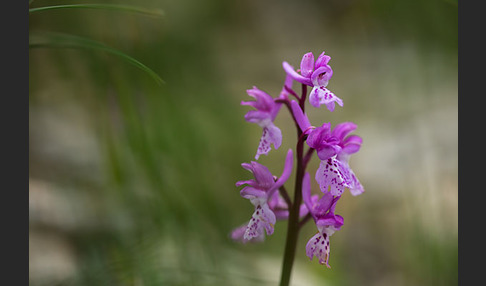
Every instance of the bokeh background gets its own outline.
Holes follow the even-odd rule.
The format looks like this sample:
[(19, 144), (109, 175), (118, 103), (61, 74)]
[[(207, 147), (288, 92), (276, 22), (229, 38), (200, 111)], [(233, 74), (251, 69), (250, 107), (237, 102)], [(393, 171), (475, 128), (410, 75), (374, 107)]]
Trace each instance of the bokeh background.
[[(253, 159), (262, 129), (242, 118), (249, 108), (239, 103), (249, 99), (245, 91), (254, 85), (277, 97), (285, 77), (281, 64), (284, 60), (297, 67), (304, 52), (330, 54), (334, 75), (328, 87), (345, 102), (332, 113), (323, 108), (307, 108), (313, 125), (354, 121), (364, 142), (361, 149), (349, 162), (367, 191), (356, 198), (346, 192), (335, 211), (346, 219), (343, 228), (331, 238), (330, 270), (305, 257), (305, 243), (317, 230), (310, 222), (303, 228), (298, 243), (291, 285), (456, 285), (458, 281), (458, 151), (457, 71), (458, 9), (456, 0), (421, 0), (393, 1), (377, 0), (285, 1), (269, 0), (229, 1), (224, 0), (64, 1), (34, 0), (28, 8), (61, 4), (98, 3), (130, 5), (164, 13), (159, 17), (121, 11), (94, 9), (60, 9), (29, 14), (29, 38), (47, 40), (43, 47), (31, 45), (29, 55), (29, 285), (278, 285), (286, 232), (286, 222), (276, 222), (275, 233), (260, 244), (241, 245), (228, 239), (232, 229), (247, 221), (253, 212), (250, 202), (240, 197), (234, 182), (252, 177), (240, 164)], [(50, 45), (45, 31), (88, 38), (129, 55), (155, 71), (166, 82), (160, 85), (147, 73), (122, 58), (103, 50)], [(275, 121), (284, 134), (283, 146), (258, 160), (276, 174), (280, 174), (287, 148), (295, 148), (295, 126), (284, 108)], [(308, 167), (313, 174), (319, 163), (315, 157)], [(292, 191), (292, 177), (287, 188)]]

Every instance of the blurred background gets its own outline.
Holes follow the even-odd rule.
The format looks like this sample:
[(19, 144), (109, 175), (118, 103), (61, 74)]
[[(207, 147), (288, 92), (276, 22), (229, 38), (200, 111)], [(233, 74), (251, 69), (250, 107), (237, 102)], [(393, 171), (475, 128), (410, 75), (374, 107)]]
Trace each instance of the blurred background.
[[(104, 9), (62, 9), (36, 12), (29, 15), (30, 44), (39, 39), (46, 44), (29, 48), (29, 285), (279, 285), (287, 222), (277, 222), (274, 235), (267, 237), (264, 243), (242, 245), (229, 240), (229, 232), (249, 220), (254, 208), (248, 200), (241, 198), (234, 182), (252, 178), (239, 164), (253, 160), (262, 129), (242, 119), (249, 108), (239, 102), (250, 99), (245, 92), (254, 85), (276, 97), (285, 79), (282, 60), (298, 68), (303, 53), (313, 52), (316, 57), (324, 50), (330, 57), (334, 73), (328, 88), (344, 101), (344, 106), (334, 110), (307, 108), (312, 125), (353, 121), (359, 126), (354, 133), (364, 138), (361, 150), (351, 158), (350, 164), (367, 191), (356, 198), (345, 192), (335, 212), (343, 216), (346, 224), (331, 237), (330, 270), (305, 257), (305, 243), (317, 230), (312, 223), (305, 225), (299, 237), (291, 285), (456, 285), (458, 277), (458, 185), (457, 0), (421, 0), (395, 1), (375, 0), (285, 1), (267, 0), (231, 1), (219, 0), (58, 1), (34, 0), (28, 8), (65, 4), (94, 3), (130, 5), (153, 11), (164, 11), (161, 17)], [(120, 51), (144, 64), (164, 79), (163, 85), (125, 59), (100, 49), (58, 46), (46, 32), (83, 37)], [(279, 176), (287, 149), (295, 149), (295, 127), (284, 107), (274, 123), (283, 131), (283, 146), (258, 160)], [(313, 175), (319, 162), (315, 157), (308, 166)], [(293, 178), (286, 187), (292, 192)], [(313, 193), (319, 190), (313, 181)]]

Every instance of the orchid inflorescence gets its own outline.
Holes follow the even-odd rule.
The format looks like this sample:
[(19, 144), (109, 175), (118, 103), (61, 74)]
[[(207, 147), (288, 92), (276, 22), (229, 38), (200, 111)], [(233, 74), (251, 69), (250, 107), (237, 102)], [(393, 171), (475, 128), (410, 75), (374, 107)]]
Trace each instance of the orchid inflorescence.
[[(364, 189), (349, 165), (350, 155), (359, 151), (363, 138), (349, 134), (358, 127), (353, 122), (338, 123), (333, 129), (328, 121), (317, 127), (311, 124), (305, 112), (308, 85), (313, 88), (309, 94), (309, 103), (317, 109), (324, 104), (329, 111), (334, 111), (336, 103), (342, 107), (344, 102), (327, 88), (333, 72), (329, 65), (330, 57), (322, 52), (314, 62), (314, 54), (308, 52), (302, 58), (300, 69), (296, 70), (287, 62), (283, 61), (283, 68), (286, 74), (284, 85), (278, 97), (274, 98), (256, 87), (247, 90), (248, 95), (254, 98), (254, 101), (242, 101), (241, 104), (255, 108), (246, 113), (245, 120), (259, 125), (263, 130), (256, 153), (255, 160), (271, 151), (271, 144), (277, 150), (282, 144), (282, 131), (273, 123), (281, 108), (282, 104), (286, 106), (296, 124), (297, 131), (296, 158), (296, 175), (294, 197), (292, 201), (284, 186), (292, 172), (294, 161), (294, 152), (289, 148), (284, 164), (282, 174), (277, 178), (265, 166), (255, 161), (243, 163), (242, 167), (251, 172), (255, 179), (237, 181), (236, 187), (244, 186), (239, 194), (250, 201), (254, 206), (254, 212), (249, 222), (233, 230), (231, 234), (232, 239), (243, 242), (262, 242), (266, 235), (273, 235), (276, 220), (288, 220), (289, 223), (282, 276), (282, 280), (289, 280), (290, 274), (283, 273), (290, 270), (292, 266), (298, 232), (304, 223), (313, 219), (318, 232), (306, 243), (306, 254), (311, 261), (315, 255), (322, 265), (329, 267), (330, 236), (343, 225), (343, 217), (335, 213), (336, 205), (346, 188), (355, 196), (363, 193)], [(315, 152), (321, 162), (314, 176), (320, 190), (319, 194), (312, 195), (310, 174), (304, 170)], [(300, 96), (291, 88), (294, 82), (301, 83), (302, 91)], [(305, 143), (308, 147), (304, 155)]]

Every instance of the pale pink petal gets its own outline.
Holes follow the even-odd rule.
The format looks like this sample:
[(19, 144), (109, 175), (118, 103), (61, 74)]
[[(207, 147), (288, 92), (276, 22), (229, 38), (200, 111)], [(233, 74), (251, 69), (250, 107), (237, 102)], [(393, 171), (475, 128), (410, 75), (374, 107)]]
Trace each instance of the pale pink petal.
[(327, 192), (329, 187), (332, 195), (336, 196), (340, 196), (344, 191), (345, 187), (349, 187), (348, 183), (343, 173), (343, 163), (342, 163), (334, 157), (332, 157), (325, 161), (321, 161), (320, 165), (316, 173), (315, 178), (319, 185), (322, 192)]
[(262, 135), (260, 141), (255, 158), (256, 159), (258, 160), (259, 156), (263, 154), (266, 156), (271, 149), (271, 145), (272, 143), (277, 150), (280, 146), (282, 141), (282, 137), (281, 130), (277, 127), (271, 122), (270, 122), (266, 125), (268, 126), (263, 127)]
[(341, 106), (343, 106), (343, 101), (333, 93), (329, 90), (323, 86), (314, 86), (310, 93), (309, 98), (311, 105), (317, 108), (321, 106), (320, 105), (324, 104), (331, 112), (334, 111), (335, 105), (335, 103), (337, 103)]
[(329, 235), (326, 233), (317, 232), (307, 243), (306, 246), (306, 254), (311, 261), (315, 255), (317, 258), (320, 264), (325, 265), (330, 269), (329, 263), (328, 265), (330, 250), (329, 239)]
[(269, 235), (273, 234), (274, 229), (274, 225), (276, 221), (276, 217), (272, 210), (268, 206), (265, 202), (262, 204), (255, 204), (255, 210), (249, 223), (244, 234), (244, 240), (250, 240), (256, 238), (262, 239), (264, 235), (264, 231)]

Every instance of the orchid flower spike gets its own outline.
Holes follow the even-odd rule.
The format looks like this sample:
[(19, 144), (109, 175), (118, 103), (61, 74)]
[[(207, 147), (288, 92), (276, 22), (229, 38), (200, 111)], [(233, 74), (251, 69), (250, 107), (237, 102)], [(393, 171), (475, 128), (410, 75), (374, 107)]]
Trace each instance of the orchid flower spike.
[(246, 185), (240, 192), (241, 197), (248, 199), (254, 205), (255, 209), (251, 219), (245, 229), (244, 233), (239, 229), (235, 230), (232, 235), (235, 239), (240, 237), (242, 233), (244, 242), (252, 240), (260, 241), (264, 239), (264, 230), (268, 236), (273, 234), (274, 226), (277, 218), (275, 212), (280, 205), (278, 201), (274, 201), (274, 194), (278, 193), (278, 189), (287, 181), (291, 173), (293, 164), (293, 152), (289, 148), (285, 162), (284, 169), (281, 176), (275, 179), (267, 167), (254, 161), (250, 163), (243, 163), (242, 167), (253, 173), (255, 179), (236, 182), (236, 187)]
[(337, 103), (341, 106), (343, 106), (343, 101), (332, 92), (326, 88), (333, 73), (332, 69), (328, 64), (331, 58), (331, 57), (322, 52), (314, 63), (314, 53), (308, 52), (302, 58), (300, 68), (300, 74), (288, 63), (285, 60), (282, 64), (285, 71), (289, 75), (296, 81), (309, 86), (313, 87), (312, 91), (310, 92), (309, 101), (311, 105), (317, 108), (324, 104), (332, 112), (335, 108), (335, 103)]
[(267, 155), (271, 148), (272, 143), (277, 150), (280, 147), (282, 140), (281, 130), (275, 126), (273, 122), (281, 107), (281, 103), (276, 103), (274, 99), (270, 95), (254, 86), (252, 89), (247, 90), (248, 95), (256, 99), (256, 101), (242, 101), (241, 105), (248, 105), (253, 107), (257, 110), (250, 110), (245, 115), (245, 120), (251, 123), (255, 123), (262, 127), (262, 134), (256, 154), (254, 159), (258, 160), (259, 156), (263, 154)]

